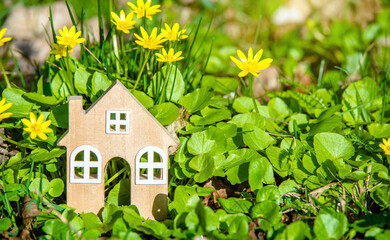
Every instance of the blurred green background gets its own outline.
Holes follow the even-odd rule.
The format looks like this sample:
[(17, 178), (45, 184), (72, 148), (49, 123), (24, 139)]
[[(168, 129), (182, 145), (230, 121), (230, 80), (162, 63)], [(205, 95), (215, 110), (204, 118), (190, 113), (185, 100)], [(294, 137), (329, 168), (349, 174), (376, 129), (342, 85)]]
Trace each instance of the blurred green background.
[[(346, 74), (353, 80), (382, 71), (388, 63), (389, 49), (389, 34), (390, 0), (332, 0), (328, 1), (312, 0), (276, 0), (272, 1), (252, 0), (235, 1), (231, 0), (214, 1), (210, 0), (173, 0), (157, 1), (153, 0), (153, 4), (161, 4), (162, 12), (153, 19), (156, 23), (165, 22), (172, 24), (177, 21), (191, 33), (200, 22), (200, 32), (204, 35), (208, 32), (207, 38), (196, 42), (208, 50), (213, 43), (213, 49), (208, 64), (207, 73), (215, 75), (235, 75), (235, 71), (229, 57), (236, 54), (236, 49), (242, 49), (245, 53), (250, 46), (255, 50), (264, 49), (264, 56), (273, 58), (274, 71), (287, 80), (297, 80), (305, 85), (316, 84), (330, 84), (337, 88), (337, 75)], [(48, 5), (65, 1), (50, 1), (42, 0), (28, 1), (2, 0), (0, 4), (0, 23), (10, 26), (18, 23), (7, 21), (12, 12), (24, 5), (27, 9), (32, 8), (38, 8), (41, 4), (45, 9)], [(85, 21), (96, 18), (98, 11), (98, 0), (69, 0), (75, 13), (79, 18), (84, 15)], [(121, 8), (129, 12), (130, 8), (124, 1), (117, 0), (113, 2), (101, 0), (103, 14), (109, 24), (110, 8), (118, 13)], [(64, 18), (69, 18), (67, 10), (63, 9)], [(329, 81), (329, 74), (336, 77)], [(66, 8), (64, 3), (61, 8)], [(49, 16), (44, 16), (47, 21)], [(14, 36), (14, 42), (18, 41)], [(45, 37), (40, 35), (41, 40)]]

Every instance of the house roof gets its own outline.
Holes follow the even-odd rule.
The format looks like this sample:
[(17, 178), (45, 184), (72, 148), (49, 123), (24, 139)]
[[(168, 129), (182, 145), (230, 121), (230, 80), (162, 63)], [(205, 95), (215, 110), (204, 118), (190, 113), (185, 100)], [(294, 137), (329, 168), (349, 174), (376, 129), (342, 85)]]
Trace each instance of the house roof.
[[(180, 143), (178, 140), (171, 136), (165, 127), (161, 125), (153, 115), (139, 102), (137, 98), (135, 98), (125, 86), (118, 80), (117, 80), (95, 101), (86, 111), (82, 110), (82, 112), (75, 114), (82, 114), (82, 113), (86, 115), (99, 104), (100, 101), (105, 98), (108, 93), (114, 89), (117, 88), (124, 90), (133, 101), (149, 116), (151, 120), (155, 122), (156, 124), (160, 129), (162, 133), (167, 135), (176, 145), (179, 145)], [(69, 130), (68, 129), (60, 139), (59, 139), (57, 144), (60, 145), (65, 146), (66, 138), (69, 132)], [(79, 101), (83, 98), (80, 96), (69, 96), (69, 101), (75, 100), (79, 100)], [(69, 118), (71, 113), (72, 112), (69, 112)]]

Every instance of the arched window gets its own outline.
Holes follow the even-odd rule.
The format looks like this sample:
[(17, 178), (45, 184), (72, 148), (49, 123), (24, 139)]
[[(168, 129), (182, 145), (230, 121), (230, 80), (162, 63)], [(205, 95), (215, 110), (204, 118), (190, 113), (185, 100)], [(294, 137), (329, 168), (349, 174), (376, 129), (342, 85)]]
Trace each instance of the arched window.
[(148, 146), (139, 151), (136, 157), (136, 169), (135, 184), (167, 184), (167, 159), (166, 155), (163, 150), (157, 147), (153, 146)]
[(99, 152), (95, 147), (88, 145), (83, 145), (76, 148), (72, 153), (70, 159), (70, 183), (101, 183), (101, 169), (102, 163), (101, 156)]

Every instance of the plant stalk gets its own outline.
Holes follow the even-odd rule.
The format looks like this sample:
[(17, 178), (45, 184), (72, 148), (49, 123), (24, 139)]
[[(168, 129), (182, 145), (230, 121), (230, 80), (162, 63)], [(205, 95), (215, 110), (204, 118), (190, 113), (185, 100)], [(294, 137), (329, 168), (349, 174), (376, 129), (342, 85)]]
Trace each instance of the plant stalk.
[(249, 90), (254, 106), (254, 110), (255, 108), (256, 113), (260, 113), (259, 112), (257, 105), (257, 102), (254, 96), (253, 90), (253, 86), (254, 78), (252, 75), (250, 75), (249, 80)]
[(160, 105), (163, 101), (166, 88), (167, 84), (169, 79), (168, 79), (170, 72), (170, 64), (168, 61), (167, 66), (167, 68), (165, 76), (165, 80), (163, 88), (162, 93), (160, 96), (160, 100), (159, 103)]
[(142, 66), (137, 78), (135, 85), (134, 83), (133, 91), (135, 90), (138, 84), (144, 69), (147, 62), (149, 60), (150, 50), (147, 53), (147, 54)]
[(6, 88), (11, 88), (11, 85), (7, 76), (5, 72), (5, 70), (3, 66), (2, 61), (0, 61), (0, 64), (1, 70), (3, 74), (6, 84)]

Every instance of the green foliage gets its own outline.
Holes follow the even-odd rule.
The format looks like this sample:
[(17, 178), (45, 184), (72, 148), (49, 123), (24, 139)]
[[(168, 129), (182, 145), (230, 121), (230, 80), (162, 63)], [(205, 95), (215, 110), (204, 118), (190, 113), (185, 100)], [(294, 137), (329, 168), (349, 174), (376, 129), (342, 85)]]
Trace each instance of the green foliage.
[(339, 239), (344, 236), (344, 235), (348, 229), (348, 224), (346, 216), (344, 214), (331, 211), (320, 211), (317, 216), (314, 224), (314, 228), (313, 229), (315, 234), (318, 239)]
[[(97, 7), (86, 9), (85, 18), (98, 13), (100, 31), (99, 38), (94, 44), (89, 38), (81, 48), (80, 59), (68, 57), (57, 60), (50, 55), (36, 78), (36, 84), (29, 90), (14, 86), (2, 90), (2, 97), (13, 104), (9, 111), (14, 114), (0, 123), (5, 132), (0, 135), (10, 148), (17, 146), (18, 152), (8, 160), (0, 161), (0, 233), (5, 237), (19, 237), (24, 229), (29, 229), (31, 236), (44, 239), (93, 239), (110, 237), (121, 239), (190, 239), (202, 237), (210, 239), (247, 239), (254, 236), (270, 239), (350, 239), (354, 238), (383, 239), (389, 235), (390, 185), (389, 158), (378, 145), (390, 136), (389, 49), (382, 41), (387, 36), (389, 9), (384, 9), (372, 23), (363, 28), (345, 21), (333, 20), (326, 24), (315, 22), (316, 13), (308, 21), (304, 31), (293, 30), (282, 35), (264, 25), (272, 21), (270, 14), (278, 7), (279, 1), (253, 6), (237, 1), (231, 4), (235, 11), (247, 11), (249, 15), (236, 14), (244, 22), (254, 14), (263, 16), (258, 32), (265, 55), (271, 55), (281, 72), (282, 91), (268, 92), (255, 105), (245, 89), (246, 79), (238, 80), (228, 57), (237, 53), (233, 41), (213, 27), (203, 29), (201, 20), (196, 19), (188, 28), (189, 39), (169, 46), (182, 51), (185, 58), (182, 62), (167, 64), (157, 62), (155, 56), (134, 43), (133, 39), (125, 37), (107, 20), (108, 31), (104, 32), (103, 19), (112, 9), (103, 1), (79, 3), (72, 1), (77, 13), (70, 13), (72, 20), (77, 15), (83, 20), (80, 8), (91, 4)], [(176, 131), (181, 143), (179, 150), (169, 161), (169, 218), (162, 222), (144, 219), (129, 201), (130, 175), (129, 165), (113, 160), (107, 165), (105, 178), (106, 192), (105, 206), (98, 215), (91, 213), (75, 213), (73, 209), (65, 205), (65, 187), (67, 178), (65, 150), (55, 145), (68, 127), (68, 96), (81, 94), (85, 110), (91, 106), (116, 79), (122, 82), (148, 111), (162, 124), (183, 127)], [(27, 118), (30, 112), (42, 113), (51, 123), (47, 140), (29, 138), (20, 119)], [(226, 3), (205, 0), (194, 4), (206, 9), (216, 9), (219, 23), (227, 8)], [(138, 33), (141, 23), (148, 30), (161, 25), (157, 19), (136, 24), (134, 31)], [(214, 37), (214, 48), (210, 49), (208, 33)], [(314, 82), (306, 86), (301, 80), (309, 78)], [(37, 214), (28, 218), (23, 215), (31, 210)], [(167, 1), (166, 5), (176, 6), (177, 1)], [(81, 23), (84, 37), (86, 26)], [(265, 41), (270, 36), (274, 36), (273, 41)]]

